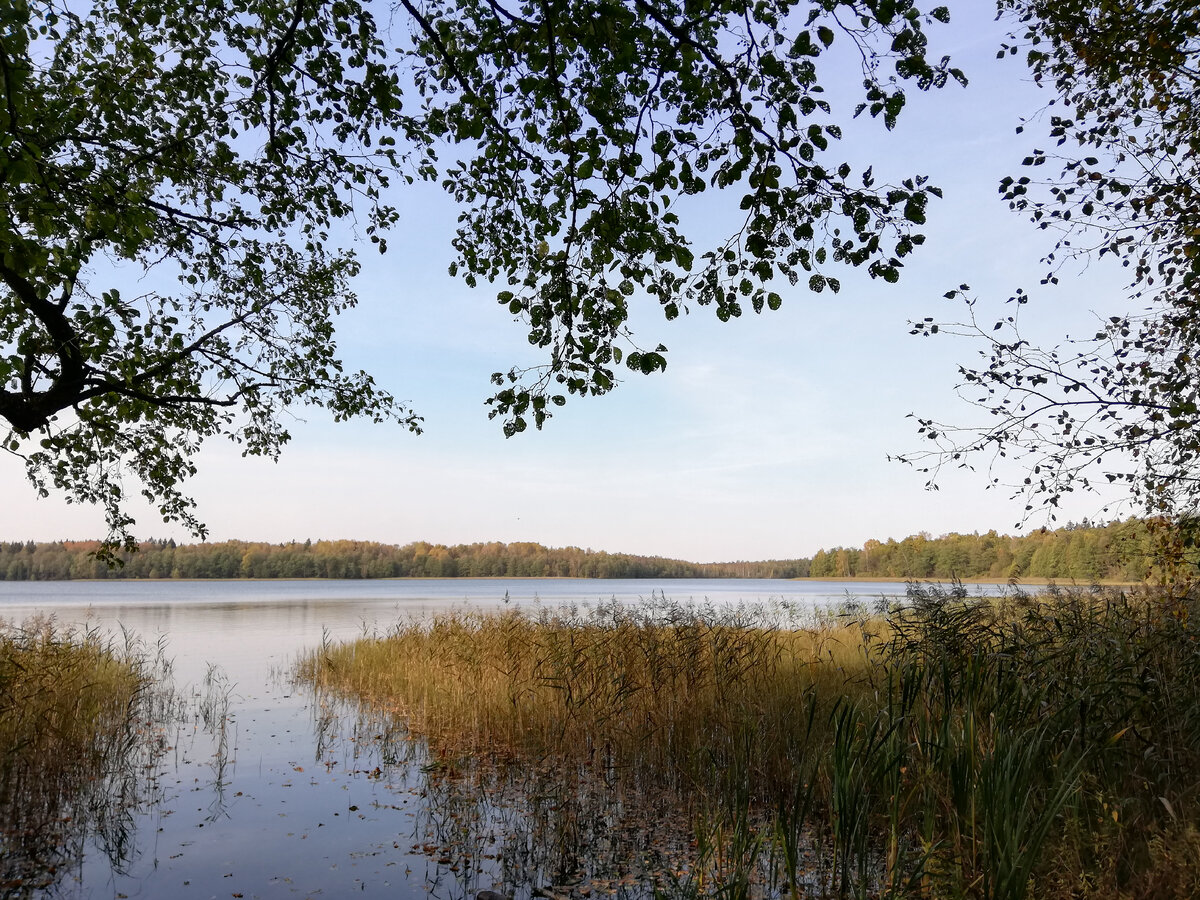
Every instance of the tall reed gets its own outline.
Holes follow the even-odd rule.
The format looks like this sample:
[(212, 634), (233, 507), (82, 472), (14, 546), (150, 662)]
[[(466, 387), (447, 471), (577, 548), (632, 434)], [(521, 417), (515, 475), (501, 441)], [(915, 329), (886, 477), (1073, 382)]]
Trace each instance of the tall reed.
[(22, 897), (55, 883), (80, 856), (89, 841), (118, 867), (131, 853), (132, 813), (153, 789), (153, 770), (164, 743), (158, 725), (173, 702), (169, 692), (159, 687), (167, 665), (160, 658), (128, 641), (122, 647), (92, 632), (58, 629), (48, 620), (35, 620), (18, 627), (0, 623), (0, 896)]
[(821, 739), (823, 716), (810, 714), (810, 702), (822, 703), (815, 685), (833, 668), (863, 666), (862, 634), (855, 628), (831, 622), (810, 631), (776, 624), (778, 610), (686, 608), (660, 603), (641, 607), (603, 606), (593, 611), (559, 610), (459, 613), (399, 625), (383, 639), (324, 648), (302, 666), (307, 676), (405, 716), (414, 731), (430, 736), (450, 754), (496, 756), (554, 753), (613, 778), (643, 780), (736, 807), (744, 799), (763, 804), (791, 794), (796, 766)]
[(457, 614), (401, 625), (384, 637), (324, 648), (303, 665), (303, 676), (396, 717), (428, 740), (431, 752), (467, 770), (482, 760), (550, 761), (569, 792), (578, 779), (601, 780), (616, 789), (671, 792), (698, 844), (686, 875), (660, 880), (660, 889), (750, 896), (876, 896), (1024, 900), (1028, 897), (1146, 897), (1146, 884), (1181, 898), (1200, 875), (1200, 862), (1180, 868), (1178, 859), (1200, 859), (1193, 822), (1200, 809), (1200, 638), (1195, 601), (1096, 590), (979, 600), (960, 587), (912, 586), (904, 604), (801, 621), (776, 609), (684, 607), (658, 601), (637, 608)]

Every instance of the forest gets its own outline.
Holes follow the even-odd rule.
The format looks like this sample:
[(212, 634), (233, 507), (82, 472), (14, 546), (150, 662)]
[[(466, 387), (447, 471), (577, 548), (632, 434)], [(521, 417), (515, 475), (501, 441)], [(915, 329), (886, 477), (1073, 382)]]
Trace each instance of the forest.
[(700, 563), (662, 557), (600, 551), (575, 547), (552, 548), (531, 542), (495, 542), (448, 545), (417, 542), (399, 546), (366, 541), (324, 540), (277, 544), (237, 541), (178, 545), (174, 540), (143, 541), (136, 553), (121, 554), (119, 566), (111, 567), (96, 556), (100, 541), (0, 542), (0, 580), (271, 578), (528, 577), (625, 578), (855, 578), (936, 579), (1055, 579), (1088, 583), (1103, 581), (1143, 581), (1158, 573), (1152, 563), (1161, 537), (1147, 520), (1131, 519), (1102, 525), (1070, 524), (1055, 530), (1041, 529), (1022, 536), (1001, 535), (993, 530), (983, 534), (912, 535), (900, 540), (869, 540), (860, 548), (821, 549), (811, 558)]
[[(1039, 529), (1022, 536), (999, 535), (994, 529), (983, 534), (948, 534), (935, 538), (923, 532), (900, 540), (869, 540), (860, 548), (837, 547), (818, 551), (808, 562), (808, 577), (870, 577), (912, 579), (1049, 579), (1090, 583), (1106, 581), (1141, 582), (1162, 574), (1158, 560), (1163, 559), (1164, 543), (1173, 543), (1178, 535), (1158, 520), (1130, 519), (1101, 525), (1072, 523), (1054, 530)], [(1171, 550), (1169, 558), (1177, 559), (1181, 551)]]
[(111, 568), (95, 556), (100, 541), (38, 543), (0, 542), (0, 580), (41, 580), (131, 578), (313, 578), (490, 577), (677, 578), (724, 577), (792, 578), (807, 574), (808, 560), (697, 564), (675, 559), (587, 550), (575, 547), (549, 548), (531, 542), (492, 542), (449, 546), (418, 541), (402, 546), (355, 540), (327, 540), (280, 544), (236, 541), (177, 545), (172, 539), (142, 542), (137, 552), (120, 555), (121, 565)]

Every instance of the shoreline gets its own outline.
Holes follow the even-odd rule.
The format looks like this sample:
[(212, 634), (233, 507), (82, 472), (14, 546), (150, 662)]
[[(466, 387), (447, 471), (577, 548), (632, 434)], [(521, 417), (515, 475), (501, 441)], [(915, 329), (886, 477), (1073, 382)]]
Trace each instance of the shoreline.
[(443, 582), (478, 581), (584, 581), (600, 583), (608, 581), (709, 581), (713, 582), (744, 581), (772, 581), (859, 584), (901, 584), (911, 582), (919, 584), (948, 584), (958, 582), (967, 585), (1026, 585), (1041, 586), (1054, 585), (1090, 587), (1094, 584), (1104, 587), (1134, 587), (1147, 583), (1112, 579), (1080, 581), (1075, 579), (1034, 577), (1014, 579), (995, 577), (956, 578), (885, 576), (845, 576), (772, 578), (749, 576), (627, 576), (613, 577), (504, 575), (500, 576), (399, 576), (332, 578), (313, 576), (180, 578), (166, 577), (151, 578), (142, 576), (99, 578), (0, 579), (17, 583), (85, 583), (136, 582), (171, 583), (249, 582), (264, 583), (291, 581), (302, 582), (330, 582), (334, 581), (377, 582), (437, 581)]
[(1134, 587), (1146, 583), (1113, 579), (1106, 579), (1082, 581), (1068, 577), (1060, 578), (1030, 577), (1013, 579), (998, 577), (947, 578), (929, 577), (845, 576), (836, 577), (804, 577), (788, 579), (779, 579), (799, 582), (810, 581), (846, 583), (932, 583), (945, 584), (957, 581), (965, 585), (972, 584), (994, 584), (1019, 586), (1023, 584), (1042, 586), (1055, 585), (1088, 587), (1094, 584), (1104, 587)]

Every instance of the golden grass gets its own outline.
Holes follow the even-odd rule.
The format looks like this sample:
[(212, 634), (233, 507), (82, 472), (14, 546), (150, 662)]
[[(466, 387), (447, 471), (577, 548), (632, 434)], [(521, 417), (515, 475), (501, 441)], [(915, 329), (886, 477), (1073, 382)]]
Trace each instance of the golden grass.
[(779, 610), (762, 613), (744, 609), (732, 615), (664, 607), (625, 608), (613, 605), (588, 613), (560, 609), (532, 615), (516, 610), (499, 614), (465, 612), (398, 626), (385, 637), (324, 648), (302, 666), (305, 677), (406, 718), (412, 730), (457, 753), (507, 757), (553, 753), (585, 765), (595, 765), (713, 798), (731, 770), (767, 785), (792, 778), (789, 750), (811, 740), (808, 705), (825, 682), (843, 683), (866, 664), (865, 635), (858, 623), (829, 620), (806, 627), (779, 627), (772, 618)]
[(302, 665), (303, 677), (403, 722), (439, 758), (464, 762), (511, 759), (543, 780), (558, 773), (561, 797), (599, 778), (619, 792), (672, 793), (697, 842), (686, 876), (656, 888), (688, 898), (714, 892), (737, 898), (834, 895), (950, 898), (1113, 897), (1184, 896), (1200, 879), (1194, 823), (1200, 804), (1200, 611), (1197, 603), (1106, 591), (1071, 591), (997, 601), (969, 600), (965, 591), (917, 587), (902, 606), (871, 616), (859, 614), (800, 620), (779, 609), (717, 611), (656, 602), (637, 608), (606, 606), (594, 611), (462, 613), (401, 625), (385, 636), (322, 649)]
[(145, 794), (145, 777), (157, 745), (150, 721), (166, 698), (156, 687), (152, 658), (133, 647), (118, 648), (94, 633), (58, 630), (51, 621), (39, 620), (17, 627), (0, 624), (0, 894), (24, 895), (25, 891), (52, 884), (90, 839), (118, 863), (128, 849), (130, 811)]

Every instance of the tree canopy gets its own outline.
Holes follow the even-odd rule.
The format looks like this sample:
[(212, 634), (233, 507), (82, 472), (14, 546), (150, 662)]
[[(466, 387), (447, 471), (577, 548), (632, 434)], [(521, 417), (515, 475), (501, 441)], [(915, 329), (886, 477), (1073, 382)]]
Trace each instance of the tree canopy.
[[(394, 220), (395, 210), (381, 199), (391, 172), (403, 162), (393, 132), (404, 133), (397, 77), (386, 63), (387, 51), (367, 11), (355, 3), (284, 6), (255, 2), (97, 2), (78, 12), (61, 3), (17, 0), (0, 9), (0, 189), (5, 216), (0, 222), (0, 413), (11, 427), (4, 446), (25, 458), (29, 477), (42, 492), (58, 487), (73, 500), (102, 504), (113, 537), (129, 541), (125, 479), (134, 479), (165, 517), (204, 533), (181, 483), (194, 472), (193, 455), (207, 436), (226, 434), (253, 454), (275, 454), (289, 438), (278, 413), (292, 403), (319, 403), (339, 418), (360, 415), (419, 424), (365, 373), (345, 374), (333, 339), (332, 318), (355, 300), (347, 285), (358, 267), (353, 254), (329, 244), (330, 224), (360, 207), (374, 239)], [(155, 286), (133, 297), (125, 286), (152, 269), (162, 273)]]
[(981, 364), (961, 368), (963, 395), (992, 414), (988, 426), (962, 429), (923, 419), (920, 431), (937, 445), (929, 454), (915, 454), (933, 475), (944, 464), (970, 465), (981, 456), (1021, 460), (1026, 508), (1057, 507), (1066, 492), (1114, 483), (1152, 513), (1194, 516), (1200, 501), (1200, 122), (1200, 7), (1190, 0), (1100, 3), (1092, 0), (1000, 0), (999, 8), (1014, 30), (1001, 55), (1022, 55), (1036, 82), (1054, 95), (1042, 115), (1025, 124), (1045, 130), (1045, 143), (1023, 160), (1025, 174), (1004, 179), (999, 190), (1012, 207), (1055, 236), (1042, 285), (1055, 284), (1065, 262), (1115, 257), (1128, 272), (1123, 310), (1087, 330), (1089, 336), (1049, 347), (1033, 345), (1021, 336), (1020, 313), (1032, 294), (1018, 288), (1008, 313), (992, 319), (964, 285), (946, 296), (966, 298), (969, 319), (953, 328), (927, 321), (914, 330), (967, 333), (983, 343)]
[[(922, 241), (927, 202), (939, 192), (919, 174), (887, 184), (840, 158), (841, 123), (860, 112), (892, 128), (911, 89), (933, 89), (964, 76), (928, 50), (927, 27), (949, 17), (944, 6), (923, 12), (910, 0), (482, 0), (403, 0), (394, 8), (366, 0), (13, 0), (0, 10), (0, 414), (10, 427), (2, 446), (23, 458), (35, 487), (104, 507), (112, 541), (131, 542), (127, 482), (134, 482), (164, 516), (204, 535), (185, 485), (201, 442), (216, 435), (233, 439), (249, 454), (275, 455), (290, 437), (280, 413), (299, 403), (420, 429), (421, 419), (363, 373), (345, 371), (334, 340), (333, 319), (356, 300), (349, 285), (360, 264), (337, 236), (352, 227), (383, 251), (407, 180), (438, 180), (462, 207), (454, 267), (469, 283), (498, 282), (499, 300), (524, 322), (543, 363), (496, 375), (492, 411), (509, 435), (542, 423), (568, 395), (605, 394), (625, 371), (651, 373), (666, 367), (665, 346), (639, 347), (628, 325), (631, 302), (649, 302), (670, 320), (693, 306), (711, 306), (721, 320), (781, 305), (772, 279), (838, 291), (837, 266), (864, 266), (872, 276), (895, 282), (905, 259)], [(733, 191), (744, 213), (717, 246), (693, 247), (675, 207), (679, 197), (712, 189)], [(862, 60), (861, 92), (853, 109), (835, 109), (821, 85), (828, 52), (844, 45)]]

